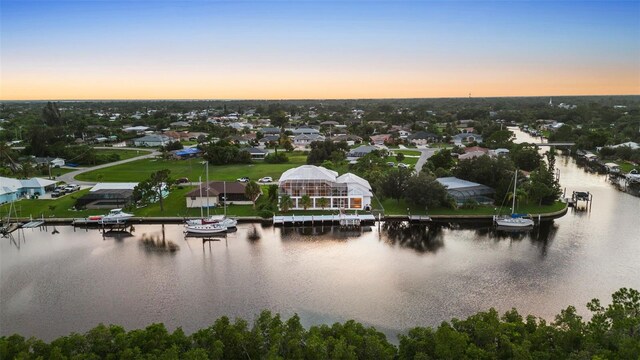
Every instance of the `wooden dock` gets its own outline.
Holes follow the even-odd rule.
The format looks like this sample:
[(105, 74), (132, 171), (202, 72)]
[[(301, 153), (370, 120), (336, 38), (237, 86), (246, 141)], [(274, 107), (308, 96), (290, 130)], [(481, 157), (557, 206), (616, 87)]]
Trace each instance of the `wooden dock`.
[(363, 223), (372, 223), (376, 221), (376, 218), (371, 214), (338, 214), (334, 215), (305, 215), (273, 216), (273, 224), (282, 226), (293, 225), (307, 225), (338, 224), (344, 227), (348, 227), (359, 226)]

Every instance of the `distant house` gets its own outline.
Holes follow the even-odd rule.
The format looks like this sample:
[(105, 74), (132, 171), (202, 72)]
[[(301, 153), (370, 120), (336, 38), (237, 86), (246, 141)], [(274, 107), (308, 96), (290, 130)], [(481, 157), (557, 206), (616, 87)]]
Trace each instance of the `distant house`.
[(0, 177), (0, 203), (6, 203), (15, 201), (23, 197), (39, 196), (43, 195), (48, 191), (55, 189), (56, 182), (50, 180), (39, 178), (23, 179), (19, 179)]
[(493, 198), (495, 194), (495, 190), (485, 185), (460, 179), (455, 177), (444, 177), (435, 179), (447, 189), (448, 194), (455, 199), (457, 204), (463, 204), (467, 201), (472, 200), (482, 204), (489, 204), (493, 203)]
[(638, 143), (634, 142), (626, 142), (620, 144), (609, 146), (607, 147), (615, 148), (624, 147), (628, 147), (634, 150), (640, 148), (640, 146)]
[(469, 133), (462, 133), (456, 135), (452, 137), (452, 142), (457, 145), (461, 145), (473, 142), (476, 142), (481, 143), (483, 140), (482, 136), (477, 134)]
[(147, 147), (155, 147), (164, 146), (176, 140), (168, 136), (160, 134), (150, 134), (152, 135), (147, 135), (140, 138), (133, 139), (134, 146)]
[(470, 147), (466, 147), (463, 149), (465, 153), (476, 152), (480, 151), (481, 152), (485, 153), (485, 154), (489, 152), (489, 149), (487, 148), (476, 146), (472, 146)]
[(227, 203), (238, 204), (243, 205), (252, 204), (252, 199), (247, 198), (245, 194), (245, 184), (238, 182), (230, 182), (212, 181), (214, 182), (204, 183), (192, 191), (185, 195), (187, 208), (191, 208), (210, 207), (216, 207), (225, 202), (225, 193)]
[(135, 183), (99, 183), (95, 185), (90, 189), (89, 193), (81, 197), (77, 200), (75, 205), (76, 209), (110, 209), (126, 207), (132, 203), (133, 190), (139, 184), (134, 182)]
[(130, 126), (132, 127), (127, 127), (122, 130), (125, 132), (132, 132), (140, 134), (150, 129), (150, 127), (144, 126)]
[(374, 135), (370, 136), (371, 142), (375, 145), (383, 145), (391, 139), (391, 135), (389, 134), (381, 134), (379, 135)]
[(352, 150), (347, 154), (347, 158), (358, 158), (363, 157), (368, 154), (374, 151), (379, 150), (377, 147), (369, 145), (362, 145)]
[(56, 168), (57, 168), (61, 167), (65, 165), (65, 160), (60, 158), (46, 157), (37, 157), (33, 159), (37, 165), (43, 165), (50, 166)]
[(237, 136), (233, 136), (229, 137), (229, 140), (236, 144), (241, 145), (248, 145), (253, 139), (254, 138), (244, 135), (235, 135)]
[(258, 142), (259, 146), (264, 147), (265, 147), (271, 142), (278, 142), (280, 138), (280, 135), (266, 135), (268, 136), (264, 136), (262, 139), (258, 140)]
[(278, 135), (281, 133), (281, 129), (277, 127), (264, 127), (259, 130), (263, 135)]
[(315, 141), (322, 141), (326, 140), (324, 136), (316, 133), (317, 134), (301, 134), (294, 137), (293, 140), (294, 145), (299, 146), (306, 146)]
[(416, 145), (425, 145), (428, 143), (432, 143), (438, 141), (439, 137), (439, 136), (435, 135), (435, 134), (423, 131), (420, 131), (408, 136), (407, 139), (410, 142)]
[(173, 128), (186, 128), (190, 126), (191, 125), (189, 122), (185, 121), (177, 121), (169, 124), (170, 127)]
[(468, 152), (465, 152), (465, 153), (458, 156), (459, 161), (460, 160), (464, 160), (471, 159), (483, 156), (488, 154), (487, 152), (479, 151), (472, 151)]
[(321, 132), (319, 130), (314, 128), (308, 127), (300, 127), (292, 130), (293, 135), (317, 135)]
[(331, 138), (331, 140), (335, 143), (343, 141), (347, 142), (348, 145), (351, 146), (355, 145), (357, 143), (361, 143), (363, 139), (360, 137), (356, 135), (347, 135), (343, 134), (341, 135), (337, 135)]
[(201, 150), (197, 148), (193, 147), (194, 148), (185, 148), (178, 150), (173, 151), (172, 153), (174, 157), (180, 159), (184, 159), (193, 158), (198, 156), (201, 154)]
[(250, 148), (245, 148), (241, 150), (247, 151), (251, 155), (251, 159), (257, 160), (261, 160), (265, 158), (268, 153), (268, 151), (254, 147), (248, 147)]

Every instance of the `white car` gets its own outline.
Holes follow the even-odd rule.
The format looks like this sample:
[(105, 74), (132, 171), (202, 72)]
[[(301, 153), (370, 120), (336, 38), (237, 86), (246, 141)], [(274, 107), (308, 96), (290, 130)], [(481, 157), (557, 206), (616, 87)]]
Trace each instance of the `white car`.
[(405, 168), (405, 169), (409, 168), (409, 165), (404, 163), (399, 163), (398, 166), (400, 168)]
[(273, 181), (272, 177), (263, 177), (259, 179), (259, 182), (262, 183), (266, 183), (273, 182)]

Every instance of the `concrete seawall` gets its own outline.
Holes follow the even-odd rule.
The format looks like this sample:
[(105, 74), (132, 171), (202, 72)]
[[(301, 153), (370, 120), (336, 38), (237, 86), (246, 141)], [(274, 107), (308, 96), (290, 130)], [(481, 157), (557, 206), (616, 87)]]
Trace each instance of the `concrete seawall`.
[[(489, 222), (493, 220), (493, 215), (431, 215), (431, 222)], [(135, 217), (127, 222), (133, 224), (180, 224), (191, 218), (179, 217)], [(562, 217), (568, 212), (568, 206), (556, 212), (541, 214), (530, 214), (534, 220), (549, 221)], [(244, 216), (242, 217), (233, 217), (240, 223), (257, 223), (272, 224), (272, 218), (264, 219), (260, 217), (250, 216)], [(41, 218), (46, 224), (72, 225), (77, 218)], [(382, 221), (409, 221), (408, 215), (388, 215), (381, 218)], [(16, 221), (25, 223), (31, 220), (28, 218), (16, 219)]]

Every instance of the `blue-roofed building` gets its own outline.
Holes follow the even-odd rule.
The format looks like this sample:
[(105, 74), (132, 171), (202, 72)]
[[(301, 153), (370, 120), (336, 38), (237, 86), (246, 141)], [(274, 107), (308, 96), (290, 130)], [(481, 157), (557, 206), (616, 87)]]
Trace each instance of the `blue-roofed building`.
[(201, 150), (197, 148), (193, 147), (194, 148), (186, 148), (174, 151), (173, 154), (176, 158), (184, 159), (189, 158), (197, 157), (201, 154)]

